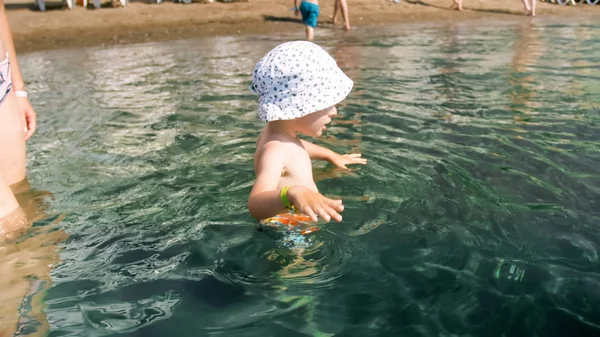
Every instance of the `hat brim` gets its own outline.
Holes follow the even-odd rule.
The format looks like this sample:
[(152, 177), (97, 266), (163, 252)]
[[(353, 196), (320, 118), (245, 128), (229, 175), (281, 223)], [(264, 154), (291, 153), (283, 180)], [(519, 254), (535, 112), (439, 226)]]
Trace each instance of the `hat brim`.
[[(353, 81), (345, 75), (339, 68), (336, 75), (337, 80), (313, 89), (306, 93), (306, 96), (310, 97), (310, 104), (299, 104), (294, 101), (300, 98), (290, 95), (284, 98), (275, 99), (272, 95), (267, 95), (259, 97), (260, 109), (260, 117), (263, 121), (268, 122), (280, 120), (290, 120), (300, 118), (309, 114), (326, 109), (335, 105), (344, 100), (352, 90), (353, 85)], [(326, 96), (322, 93), (328, 93)]]

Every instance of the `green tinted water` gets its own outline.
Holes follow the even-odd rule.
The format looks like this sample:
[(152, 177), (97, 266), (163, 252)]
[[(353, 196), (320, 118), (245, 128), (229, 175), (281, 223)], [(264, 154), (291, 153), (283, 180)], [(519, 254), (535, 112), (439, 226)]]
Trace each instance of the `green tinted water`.
[[(84, 49), (24, 55), (21, 60), (39, 116), (40, 128), (29, 148), (30, 178), (35, 188), (52, 192), (56, 198), (49, 212), (66, 215), (58, 226), (70, 236), (59, 246), (61, 260), (51, 274), (53, 285), (45, 299), (50, 336), (106, 336), (121, 333), (130, 336), (293, 336), (331, 334), (338, 336), (501, 336), (554, 336), (600, 334), (600, 270), (598, 266), (600, 179), (600, 24), (519, 19), (500, 22), (388, 27), (357, 30), (348, 35), (322, 30), (320, 41), (355, 82), (355, 89), (339, 109), (340, 114), (318, 142), (340, 152), (361, 151), (370, 164), (342, 174), (321, 163), (314, 167), (320, 191), (345, 199), (344, 221), (311, 235), (312, 246), (300, 254), (257, 230), (245, 206), (254, 177), (252, 162), (255, 140), (263, 124), (257, 119), (257, 98), (248, 91), (254, 62), (276, 45), (303, 34), (250, 37), (234, 37), (137, 45), (107, 49)], [(49, 219), (36, 227), (50, 226)]]

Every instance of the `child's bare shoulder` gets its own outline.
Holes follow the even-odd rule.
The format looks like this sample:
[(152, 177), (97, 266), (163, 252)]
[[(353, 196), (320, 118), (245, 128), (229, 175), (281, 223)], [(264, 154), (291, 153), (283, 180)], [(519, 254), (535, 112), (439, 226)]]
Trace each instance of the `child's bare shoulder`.
[(261, 133), (257, 141), (257, 148), (267, 148), (265, 147), (273, 148), (292, 147), (298, 145), (298, 142), (283, 135), (279, 133), (271, 132), (270, 133), (268, 129), (264, 129)]
[(279, 167), (283, 170), (285, 170), (293, 159), (293, 151), (289, 144), (276, 139), (272, 139), (268, 140), (263, 140), (257, 148), (255, 154), (255, 170), (260, 171), (266, 167)]
[(305, 150), (296, 142), (278, 134), (273, 134), (263, 131), (257, 142), (257, 147), (255, 155), (255, 161), (265, 160), (270, 162), (274, 161), (286, 163), (294, 157), (298, 155), (298, 151)]
[(286, 139), (282, 139), (278, 137), (271, 138), (265, 138), (260, 140), (257, 144), (257, 153), (271, 153), (280, 155), (284, 154), (288, 154), (292, 151), (294, 151), (298, 148), (297, 144)]

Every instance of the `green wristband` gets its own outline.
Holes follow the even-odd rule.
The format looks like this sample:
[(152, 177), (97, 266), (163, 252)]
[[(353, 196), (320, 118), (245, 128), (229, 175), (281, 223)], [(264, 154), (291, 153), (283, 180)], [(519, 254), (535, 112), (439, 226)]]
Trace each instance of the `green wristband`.
[(287, 196), (287, 192), (289, 188), (289, 186), (284, 186), (286, 187), (283, 187), (280, 193), (280, 199), (282, 203), (286, 208), (290, 209), (292, 208), (292, 204), (289, 201)]

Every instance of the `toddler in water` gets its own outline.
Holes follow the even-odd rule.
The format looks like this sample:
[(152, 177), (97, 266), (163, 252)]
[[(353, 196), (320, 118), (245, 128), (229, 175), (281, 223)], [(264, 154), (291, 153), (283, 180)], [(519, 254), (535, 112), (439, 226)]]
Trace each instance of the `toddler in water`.
[(348, 95), (354, 83), (338, 68), (334, 59), (324, 50), (313, 43), (305, 41), (295, 41), (279, 45), (264, 56), (257, 64), (254, 70), (251, 90), (259, 95), (260, 119), (268, 123), (258, 137), (254, 161), (256, 180), (249, 197), (248, 206), (251, 216), (260, 220), (272, 217), (289, 209), (304, 214), (304, 218), (317, 222), (319, 218), (326, 221), (334, 220), (342, 221), (341, 213), (344, 208), (341, 200), (333, 200), (320, 194), (313, 179), (311, 159), (327, 160), (337, 167), (344, 168), (349, 164), (365, 164), (366, 160), (359, 154), (342, 155), (299, 138), (299, 134), (318, 138), (325, 130), (333, 115), (337, 114), (336, 105)]

